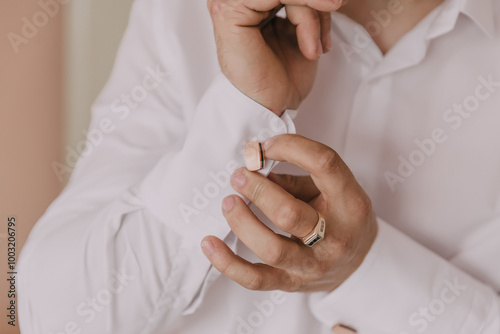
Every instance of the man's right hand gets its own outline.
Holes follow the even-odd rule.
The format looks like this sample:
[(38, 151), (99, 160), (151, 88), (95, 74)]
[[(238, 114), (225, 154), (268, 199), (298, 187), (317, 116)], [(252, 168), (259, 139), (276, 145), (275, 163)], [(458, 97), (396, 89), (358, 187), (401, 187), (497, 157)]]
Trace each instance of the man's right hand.
[[(331, 49), (332, 43), (330, 35), (331, 11), (337, 10), (342, 4), (342, 0), (207, 0), (213, 23), (219, 61), (222, 71), (235, 87), (249, 97), (280, 116), (285, 109), (296, 109), (311, 90), (316, 75), (317, 61), (321, 55)], [(278, 9), (285, 4), (287, 19), (274, 17)]]

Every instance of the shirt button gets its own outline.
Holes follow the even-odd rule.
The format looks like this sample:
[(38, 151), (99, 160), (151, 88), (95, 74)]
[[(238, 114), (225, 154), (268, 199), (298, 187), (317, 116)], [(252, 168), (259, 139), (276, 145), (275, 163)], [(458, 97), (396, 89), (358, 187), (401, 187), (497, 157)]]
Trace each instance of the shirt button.
[(337, 334), (353, 334), (357, 333), (357, 331), (350, 327), (343, 324), (336, 324), (332, 329), (332, 333)]

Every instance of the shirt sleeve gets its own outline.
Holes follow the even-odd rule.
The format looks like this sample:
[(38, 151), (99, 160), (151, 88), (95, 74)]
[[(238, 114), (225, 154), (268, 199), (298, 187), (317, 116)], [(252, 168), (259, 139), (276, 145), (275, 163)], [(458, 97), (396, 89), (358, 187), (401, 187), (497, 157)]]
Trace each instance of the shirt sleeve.
[[(437, 334), (446, 333), (469, 334), (500, 334), (500, 299), (495, 289), (470, 275), (456, 266), (427, 249), (379, 218), (379, 230), (377, 238), (363, 263), (349, 279), (330, 294), (317, 293), (311, 296), (310, 305), (317, 318), (330, 328), (339, 322), (354, 328), (361, 334), (370, 333), (388, 333), (405, 334), (422, 333)], [(496, 252), (488, 254), (491, 261), (492, 254), (498, 253), (498, 232), (496, 238)], [(490, 266), (497, 265), (490, 261)]]
[[(263, 140), (274, 135), (296, 132), (288, 111), (279, 117), (241, 93), (221, 74), (214, 74), (198, 99), (187, 81), (182, 81), (182, 51), (172, 40), (170, 52), (163, 52), (155, 47), (169, 41), (169, 32), (158, 28), (158, 23), (166, 19), (158, 14), (164, 10), (158, 6), (169, 2), (153, 0), (140, 0), (135, 3), (127, 30), (110, 81), (94, 106), (85, 149), (65, 190), (50, 206), (34, 227), (21, 253), (17, 268), (19, 317), (21, 333), (141, 333), (161, 331), (183, 313), (192, 312), (203, 298), (210, 267), (199, 246), (202, 237), (211, 233), (235, 245), (235, 240), (220, 210), (222, 198), (234, 192), (228, 183), (233, 169), (244, 166), (243, 147), (248, 140)], [(262, 172), (267, 174), (275, 163), (269, 160)]]

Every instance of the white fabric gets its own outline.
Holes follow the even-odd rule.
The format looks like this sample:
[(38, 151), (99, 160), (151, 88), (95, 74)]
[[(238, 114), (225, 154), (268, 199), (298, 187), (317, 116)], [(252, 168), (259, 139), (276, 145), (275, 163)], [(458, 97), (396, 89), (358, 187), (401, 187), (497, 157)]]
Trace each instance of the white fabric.
[[(137, 0), (111, 79), (93, 108), (87, 153), (79, 162), (67, 187), (36, 224), (22, 252), (18, 265), (19, 317), (22, 334), (77, 333), (218, 333), (327, 333), (338, 321), (356, 328), (359, 333), (500, 334), (500, 267), (497, 257), (500, 250), (500, 53), (500, 4), (491, 0), (448, 0), (428, 16), (383, 57), (361, 27), (340, 14), (333, 13), (334, 49), (322, 58), (315, 87), (298, 114), (288, 111), (280, 118), (240, 93), (219, 71), (210, 19), (204, 2), (185, 0)], [(340, 153), (372, 200), (381, 227), (376, 241), (361, 267), (333, 293), (249, 292), (213, 270), (198, 246), (202, 237), (210, 233), (224, 239), (239, 254), (252, 261), (258, 261), (230, 230), (220, 212), (221, 199), (233, 191), (227, 181), (232, 170), (243, 165), (242, 147), (246, 141), (296, 132), (329, 145)], [(275, 171), (299, 172), (290, 165), (280, 164)], [(266, 175), (275, 164), (269, 164), (262, 172)], [(273, 225), (254, 208), (265, 224)], [(381, 25), (388, 16), (378, 15)]]

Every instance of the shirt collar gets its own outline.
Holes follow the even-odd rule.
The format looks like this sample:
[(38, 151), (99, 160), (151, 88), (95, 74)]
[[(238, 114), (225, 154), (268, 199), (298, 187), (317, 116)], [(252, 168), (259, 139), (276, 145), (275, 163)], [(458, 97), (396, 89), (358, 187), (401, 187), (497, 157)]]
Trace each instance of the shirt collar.
[(467, 16), (475, 23), (480, 27), (482, 31), (486, 33), (489, 37), (493, 37), (495, 34), (495, 26), (494, 13), (495, 13), (492, 0), (461, 0), (460, 8), (461, 12)]
[(460, 15), (463, 15), (470, 19), (484, 34), (491, 38), (495, 35), (495, 21), (493, 4), (492, 0), (446, 0), (437, 10), (439, 10), (439, 14), (432, 23), (429, 28), (426, 35), (426, 39), (430, 40), (443, 35), (451, 31), (455, 28), (458, 19)]

